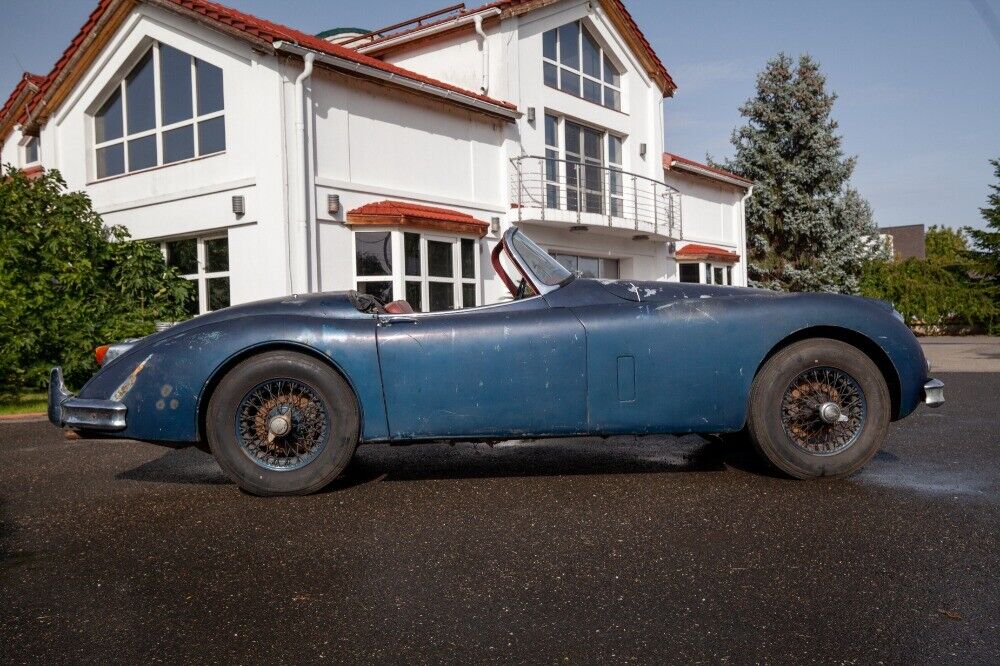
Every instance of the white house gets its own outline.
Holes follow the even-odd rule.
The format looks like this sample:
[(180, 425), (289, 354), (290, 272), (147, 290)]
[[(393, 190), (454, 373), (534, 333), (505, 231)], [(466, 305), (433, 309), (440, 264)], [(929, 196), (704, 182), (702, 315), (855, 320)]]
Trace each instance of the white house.
[(597, 277), (746, 284), (743, 204), (751, 184), (741, 177), (663, 152), (663, 99), (674, 94), (675, 84), (620, 0), (501, 0), (476, 9), (449, 9), (373, 32), (338, 28), (312, 36), (205, 0), (102, 0), (47, 77), (26, 74), (0, 111), (0, 159), (28, 171), (59, 169), (71, 189), (85, 189), (107, 223), (125, 225), (134, 237), (160, 241), (169, 262), (200, 286), (192, 313), (289, 293), (356, 288), (390, 300), (405, 298), (422, 311), (493, 303), (505, 294), (487, 258), (503, 230), (517, 223), (568, 267)]

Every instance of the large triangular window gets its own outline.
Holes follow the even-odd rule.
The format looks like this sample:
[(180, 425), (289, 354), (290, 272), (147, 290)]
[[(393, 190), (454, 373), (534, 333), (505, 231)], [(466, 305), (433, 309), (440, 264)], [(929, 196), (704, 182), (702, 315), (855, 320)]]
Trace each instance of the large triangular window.
[(224, 151), (226, 146), (224, 110), (223, 73), (220, 68), (162, 43), (154, 43), (110, 94), (94, 115), (95, 176), (99, 179), (152, 168)]
[(543, 33), (543, 82), (548, 86), (615, 110), (621, 110), (621, 72), (608, 55), (583, 21), (576, 21)]

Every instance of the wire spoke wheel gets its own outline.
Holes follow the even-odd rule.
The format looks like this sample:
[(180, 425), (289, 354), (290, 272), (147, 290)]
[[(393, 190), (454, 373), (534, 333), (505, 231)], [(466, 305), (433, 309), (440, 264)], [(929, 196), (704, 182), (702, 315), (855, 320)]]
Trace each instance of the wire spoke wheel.
[(269, 470), (286, 471), (299, 469), (309, 464), (322, 452), (328, 438), (330, 418), (327, 407), (315, 389), (295, 379), (271, 379), (258, 384), (243, 397), (236, 410), (235, 425), (237, 440), (242, 450), (255, 463)]
[(856, 380), (845, 371), (831, 367), (815, 367), (802, 372), (791, 381), (784, 393), (781, 403), (781, 423), (786, 434), (799, 449), (814, 455), (832, 455), (842, 452), (856, 442), (863, 430), (867, 414), (867, 405), (864, 393)]

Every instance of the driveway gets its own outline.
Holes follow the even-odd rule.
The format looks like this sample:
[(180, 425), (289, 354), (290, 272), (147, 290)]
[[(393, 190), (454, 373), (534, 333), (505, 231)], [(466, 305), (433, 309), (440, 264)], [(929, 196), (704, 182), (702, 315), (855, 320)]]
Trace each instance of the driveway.
[[(344, 662), (803, 662), (1000, 662), (1000, 569), (999, 372), (952, 372), (969, 362), (946, 342), (934, 340), (927, 347), (947, 388), (948, 404), (893, 425), (887, 445), (864, 472), (844, 482), (796, 482), (771, 476), (740, 449), (696, 436), (594, 439), (475, 445), (361, 448), (350, 477), (312, 498), (257, 499), (239, 493), (209, 456), (194, 450), (170, 450), (128, 441), (69, 441), (46, 423), (0, 423), (0, 536), (1, 662), (57, 661)], [(982, 352), (973, 369), (994, 368), (1000, 346), (966, 342)]]

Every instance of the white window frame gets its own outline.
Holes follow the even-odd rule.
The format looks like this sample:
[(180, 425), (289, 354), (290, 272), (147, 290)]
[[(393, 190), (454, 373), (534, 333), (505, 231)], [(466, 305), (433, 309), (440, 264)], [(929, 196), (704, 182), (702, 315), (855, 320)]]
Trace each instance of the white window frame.
[[(429, 313), (429, 286), (431, 282), (452, 284), (454, 311), (482, 305), (481, 268), (481, 239), (475, 235), (465, 234), (448, 234), (415, 228), (365, 226), (354, 229), (352, 235), (352, 256), (351, 260), (353, 285), (363, 282), (392, 282), (393, 300), (406, 300), (406, 282), (419, 282), (421, 286), (421, 313)], [(381, 233), (388, 232), (390, 236), (392, 274), (387, 276), (358, 276), (357, 271), (357, 234), (366, 232)], [(428, 275), (427, 241), (437, 241), (451, 244), (453, 276), (449, 278)], [(419, 235), (420, 246), (420, 276), (405, 273), (405, 249), (404, 238), (406, 233)], [(474, 242), (474, 256), (475, 264), (474, 277), (468, 279), (462, 275), (461, 248), (463, 238)], [(463, 298), (463, 285), (475, 285), (475, 305), (465, 305)]]
[[(720, 262), (712, 262), (700, 260), (678, 261), (677, 281), (680, 282), (680, 266), (696, 264), (699, 269), (699, 284), (704, 284), (724, 286), (732, 286), (732, 281), (733, 275), (732, 264)], [(713, 273), (716, 268), (722, 270), (722, 283), (715, 282)]]
[[(623, 261), (620, 257), (604, 256), (598, 256), (587, 254), (582, 254), (575, 251), (552, 249), (547, 249), (548, 254), (554, 258), (558, 255), (571, 256), (580, 259), (591, 259), (599, 261), (598, 279), (621, 279)], [(618, 265), (618, 276), (614, 278), (608, 278), (604, 273), (604, 261), (615, 261)]]
[[(22, 165), (25, 167), (41, 164), (41, 146), (40, 137), (36, 136), (26, 136), (21, 143), (21, 157)], [(28, 157), (29, 144), (35, 143), (36, 159), (30, 161)]]
[(221, 233), (194, 237), (190, 236), (166, 238), (160, 241), (161, 249), (165, 262), (168, 258), (167, 247), (168, 243), (195, 239), (197, 243), (197, 273), (183, 274), (179, 276), (195, 283), (198, 290), (199, 314), (204, 314), (211, 311), (208, 307), (207, 279), (226, 277), (230, 279), (230, 306), (232, 302), (232, 281), (231, 272), (232, 258), (229, 254), (229, 268), (224, 271), (206, 272), (207, 262), (205, 247), (205, 243), (212, 240), (225, 239), (228, 247), (228, 233)]
[[(543, 82), (546, 86), (610, 110), (622, 112), (624, 107), (623, 87), (621, 83), (625, 73), (604, 47), (583, 19), (572, 22), (577, 24), (577, 50), (579, 69), (575, 69), (561, 63), (562, 49), (562, 40), (557, 38), (556, 49), (556, 56), (554, 60), (544, 55), (544, 45), (542, 51), (543, 69)], [(600, 58), (600, 77), (596, 78), (583, 72), (583, 34), (585, 30), (589, 32), (591, 37), (597, 45)], [(578, 94), (564, 90), (561, 86), (562, 80), (562, 70), (566, 70), (578, 76), (580, 81), (580, 88)], [(601, 87), (601, 102), (595, 102), (585, 97), (583, 93), (584, 80), (596, 83)], [(555, 66), (557, 74), (555, 86), (545, 83), (544, 74), (544, 62)], [(609, 62), (620, 80), (618, 87), (606, 81), (605, 67)], [(606, 94), (605, 87), (617, 93), (618, 106), (608, 106), (605, 102)], [(567, 23), (550, 30), (557, 32)], [(551, 31), (544, 31), (542, 38), (544, 43), (544, 34)]]
[[(586, 212), (584, 201), (586, 194), (597, 190), (585, 190), (578, 181), (576, 187), (570, 187), (567, 171), (571, 167), (567, 160), (566, 141), (566, 124), (569, 122), (580, 127), (602, 133), (601, 146), (602, 150), (600, 167), (602, 175), (602, 210), (600, 214), (610, 217), (623, 218), (625, 214), (624, 189), (624, 156), (626, 148), (627, 137), (616, 133), (602, 127), (586, 123), (546, 110), (543, 117), (543, 139), (546, 151), (555, 151), (559, 160), (556, 165), (555, 181), (550, 180), (546, 171), (546, 206), (553, 185), (558, 189), (558, 205), (548, 207), (563, 210), (576, 210), (569, 207), (569, 190), (575, 190), (581, 211)], [(544, 135), (544, 124), (547, 116), (556, 119), (556, 141), (558, 145), (552, 146)], [(619, 162), (613, 164), (610, 160), (612, 138), (620, 142)], [(574, 155), (580, 159), (581, 177), (588, 158), (584, 156), (583, 136), (581, 134), (580, 143), (581, 155)], [(619, 191), (614, 193), (611, 171), (619, 173)], [(612, 198), (619, 203), (618, 215), (612, 215), (611, 206)]]
[[(225, 75), (223, 71), (223, 108), (206, 114), (198, 115), (197, 79), (195, 57), (183, 49), (170, 46), (191, 58), (192, 117), (166, 125), (162, 124), (160, 72), (160, 41), (155, 41), (137, 57), (116, 86), (110, 89), (94, 106), (90, 119), (94, 139), (91, 151), (91, 170), (94, 182), (147, 171), (165, 166), (185, 163), (197, 159), (224, 154), (229, 145), (227, 140), (223, 150), (200, 155), (198, 124), (216, 118), (225, 116)], [(153, 73), (155, 127), (132, 134), (128, 133), (128, 109), (126, 95), (126, 83), (129, 76), (149, 51), (153, 51)], [(104, 105), (116, 92), (121, 96), (122, 136), (102, 142), (96, 142), (97, 114)], [(163, 133), (192, 124), (193, 130), (193, 156), (182, 160), (163, 163)], [(129, 169), (128, 141), (144, 138), (156, 134), (157, 152), (157, 163), (152, 166), (134, 170)], [(122, 143), (124, 170), (120, 173), (98, 177), (98, 150)]]

